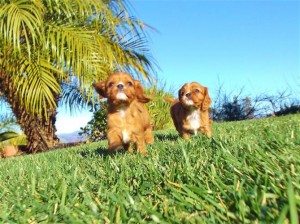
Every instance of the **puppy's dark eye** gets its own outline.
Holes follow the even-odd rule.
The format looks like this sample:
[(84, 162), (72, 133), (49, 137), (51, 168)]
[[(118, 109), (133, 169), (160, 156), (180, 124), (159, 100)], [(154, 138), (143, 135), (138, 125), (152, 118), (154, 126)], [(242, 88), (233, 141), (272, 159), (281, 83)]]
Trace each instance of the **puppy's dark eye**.
[(109, 87), (111, 87), (115, 85), (113, 84), (115, 83), (111, 82), (109, 83)]
[(127, 84), (128, 86), (132, 86), (134, 84), (132, 82), (128, 81)]
[(195, 89), (195, 93), (200, 93), (200, 90), (199, 89)]

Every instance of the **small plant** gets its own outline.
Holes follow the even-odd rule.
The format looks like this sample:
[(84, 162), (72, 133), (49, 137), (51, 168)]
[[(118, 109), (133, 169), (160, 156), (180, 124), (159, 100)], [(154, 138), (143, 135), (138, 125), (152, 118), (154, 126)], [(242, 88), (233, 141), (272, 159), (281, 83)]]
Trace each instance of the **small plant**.
[(10, 139), (15, 138), (19, 136), (17, 133), (9, 131), (5, 132), (0, 133), (0, 142), (2, 142)]
[(0, 149), (5, 145), (24, 145), (26, 141), (25, 136), (23, 135), (18, 134), (17, 131), (18, 128), (16, 124), (15, 118), (11, 115), (0, 115)]

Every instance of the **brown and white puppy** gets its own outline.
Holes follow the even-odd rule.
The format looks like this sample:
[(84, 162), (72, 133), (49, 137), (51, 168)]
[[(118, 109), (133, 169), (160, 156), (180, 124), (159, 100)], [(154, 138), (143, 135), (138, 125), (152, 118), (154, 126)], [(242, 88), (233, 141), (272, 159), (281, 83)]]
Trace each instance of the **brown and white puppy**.
[(209, 118), (209, 112), (208, 110), (211, 103), (210, 97), (208, 93), (208, 88), (203, 86), (196, 82), (190, 82), (192, 83), (187, 83), (182, 86), (178, 93), (178, 99), (173, 100), (170, 111), (173, 122), (180, 136), (185, 139), (189, 139), (189, 135), (192, 134), (196, 135), (198, 130), (210, 138), (212, 134), (211, 127), (211, 121)]
[(146, 143), (148, 144), (153, 143), (154, 140), (152, 131), (152, 127), (149, 114), (144, 104), (151, 100), (149, 97), (145, 96), (143, 88), (140, 81), (133, 79), (131, 75), (123, 72), (116, 72), (108, 76), (107, 80), (93, 84), (94, 87), (97, 92), (101, 96), (108, 99), (108, 105), (107, 126), (108, 148), (111, 152), (123, 148), (131, 152), (132, 151), (130, 143), (134, 143), (136, 150), (143, 155), (146, 155)]

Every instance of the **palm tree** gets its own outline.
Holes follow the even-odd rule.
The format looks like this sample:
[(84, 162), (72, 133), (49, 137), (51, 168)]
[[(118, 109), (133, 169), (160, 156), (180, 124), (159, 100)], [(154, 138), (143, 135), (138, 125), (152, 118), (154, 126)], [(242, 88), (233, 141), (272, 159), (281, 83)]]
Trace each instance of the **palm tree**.
[[(77, 85), (80, 93), (86, 101), (94, 100), (94, 92), (91, 83), (103, 79), (110, 72), (117, 69), (125, 70), (139, 74), (146, 78), (150, 78), (155, 66), (147, 48), (145, 24), (133, 17), (129, 17), (128, 6), (121, 0), (66, 0), (62, 1), (44, 0), (0, 0), (0, 94), (10, 106), (27, 139), (27, 148), (33, 152), (46, 150), (58, 144), (58, 139), (55, 133), (56, 108), (60, 100), (67, 101), (62, 93), (62, 86)], [(73, 107), (72, 102), (68, 103)]]

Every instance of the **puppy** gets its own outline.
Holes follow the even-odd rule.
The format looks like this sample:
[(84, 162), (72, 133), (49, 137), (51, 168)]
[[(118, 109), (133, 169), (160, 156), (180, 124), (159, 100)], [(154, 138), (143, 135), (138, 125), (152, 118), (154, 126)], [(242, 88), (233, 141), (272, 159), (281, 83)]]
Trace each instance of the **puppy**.
[(208, 110), (211, 103), (210, 97), (208, 93), (208, 88), (203, 86), (196, 82), (190, 82), (192, 83), (187, 83), (182, 86), (178, 93), (178, 99), (173, 100), (167, 99), (166, 100), (172, 103), (170, 111), (173, 122), (180, 136), (185, 139), (189, 139), (191, 133), (192, 134), (196, 135), (198, 130), (209, 137), (211, 137), (212, 133), (211, 128), (211, 121), (209, 118), (209, 114)]
[(131, 152), (132, 150), (130, 143), (134, 143), (136, 150), (143, 155), (146, 155), (146, 143), (151, 144), (154, 140), (152, 131), (152, 127), (149, 114), (144, 104), (151, 100), (149, 97), (145, 96), (143, 88), (140, 82), (132, 78), (132, 76), (123, 72), (117, 72), (109, 75), (106, 81), (95, 83), (93, 85), (98, 94), (108, 100), (107, 131), (108, 145), (108, 149), (112, 152), (123, 148)]

